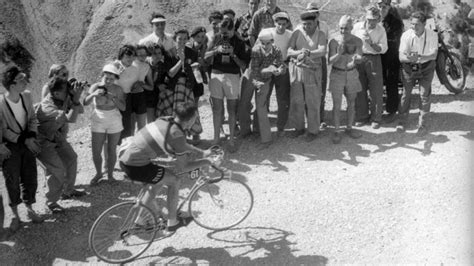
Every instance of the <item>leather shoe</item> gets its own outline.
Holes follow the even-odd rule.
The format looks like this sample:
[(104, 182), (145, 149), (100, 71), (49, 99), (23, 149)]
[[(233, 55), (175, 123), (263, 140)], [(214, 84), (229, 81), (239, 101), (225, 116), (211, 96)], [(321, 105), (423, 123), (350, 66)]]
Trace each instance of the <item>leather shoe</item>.
[(9, 229), (10, 227), (11, 232), (15, 232), (19, 230), (20, 228), (20, 222), (19, 218), (13, 218), (11, 221), (10, 225)]
[(169, 232), (176, 232), (178, 228), (185, 226), (187, 226), (192, 220), (193, 222), (193, 217), (191, 216), (187, 217), (178, 217), (178, 222), (177, 224), (172, 226), (168, 226), (166, 230)]
[(65, 209), (55, 202), (53, 203), (51, 203), (46, 206), (53, 212), (51, 213), (64, 213), (65, 211)]
[(400, 124), (396, 126), (396, 131), (400, 133), (405, 132), (405, 126)]
[(350, 128), (348, 129), (346, 129), (345, 132), (350, 137), (353, 139), (357, 139), (361, 137), (362, 137), (362, 134), (360, 132), (353, 130), (355, 129)]
[(28, 218), (34, 223), (40, 223), (44, 222), (44, 218), (43, 218), (36, 213), (36, 212), (32, 210), (28, 210), (27, 213)]
[(87, 195), (88, 194), (84, 191), (74, 190), (73, 191), (67, 194), (63, 194), (61, 197), (63, 200), (75, 198), (80, 197)]
[(380, 123), (378, 122), (372, 122), (371, 125), (372, 128), (375, 129), (379, 129), (380, 127)]

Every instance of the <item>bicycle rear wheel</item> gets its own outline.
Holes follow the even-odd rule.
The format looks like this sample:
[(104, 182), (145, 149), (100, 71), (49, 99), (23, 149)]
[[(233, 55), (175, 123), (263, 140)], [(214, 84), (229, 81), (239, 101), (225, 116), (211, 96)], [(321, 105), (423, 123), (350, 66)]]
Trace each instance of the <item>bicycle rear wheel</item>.
[(134, 202), (122, 202), (111, 207), (102, 213), (94, 223), (89, 234), (89, 245), (94, 254), (100, 259), (109, 263), (123, 263), (131, 261), (141, 255), (152, 243), (157, 231), (161, 228), (161, 221), (158, 223), (151, 209), (142, 204), (138, 205)]
[(235, 226), (242, 222), (250, 213), (253, 207), (253, 194), (250, 188), (244, 183), (238, 180), (224, 179), (216, 183), (205, 183), (198, 187), (192, 195), (190, 199), (189, 208), (189, 212), (193, 217), (195, 222), (202, 227), (212, 230), (224, 230)]

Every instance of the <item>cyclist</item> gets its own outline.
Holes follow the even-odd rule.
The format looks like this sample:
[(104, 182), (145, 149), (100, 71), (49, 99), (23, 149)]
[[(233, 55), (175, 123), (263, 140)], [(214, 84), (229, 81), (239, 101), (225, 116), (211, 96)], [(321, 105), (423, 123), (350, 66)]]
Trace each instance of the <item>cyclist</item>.
[[(162, 117), (147, 125), (136, 133), (133, 137), (126, 139), (119, 149), (119, 156), (120, 166), (130, 179), (154, 183), (158, 183), (167, 186), (167, 204), (168, 212), (167, 231), (173, 233), (180, 227), (186, 225), (192, 221), (192, 217), (178, 217), (177, 213), (177, 209), (179, 197), (180, 177), (180, 173), (185, 173), (197, 168), (210, 165), (214, 162), (209, 159), (205, 158), (211, 154), (211, 150), (202, 150), (191, 145), (187, 144), (185, 130), (189, 130), (194, 123), (197, 117), (197, 108), (194, 103), (187, 102), (183, 103), (178, 103), (174, 117)], [(153, 159), (166, 157), (171, 155), (175, 157), (170, 167), (165, 167), (152, 163)], [(143, 199), (143, 203), (152, 208), (154, 198), (159, 186), (154, 186), (153, 190), (147, 192)]]

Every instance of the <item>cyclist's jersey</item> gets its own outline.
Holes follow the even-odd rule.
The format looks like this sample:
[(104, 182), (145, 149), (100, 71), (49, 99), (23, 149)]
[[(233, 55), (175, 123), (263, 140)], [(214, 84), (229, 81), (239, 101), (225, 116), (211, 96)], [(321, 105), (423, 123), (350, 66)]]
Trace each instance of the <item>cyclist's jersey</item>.
[[(150, 159), (158, 157), (166, 157), (170, 154), (167, 151), (179, 154), (186, 151), (186, 139), (185, 134), (178, 124), (169, 121), (170, 118), (160, 118), (148, 124), (137, 132), (134, 136), (126, 140), (129, 142), (127, 147), (123, 152), (119, 154), (119, 160), (126, 165), (133, 166), (142, 166), (150, 164)], [(166, 140), (167, 144), (167, 150), (165, 148), (165, 139), (168, 129), (168, 125), (172, 123)]]

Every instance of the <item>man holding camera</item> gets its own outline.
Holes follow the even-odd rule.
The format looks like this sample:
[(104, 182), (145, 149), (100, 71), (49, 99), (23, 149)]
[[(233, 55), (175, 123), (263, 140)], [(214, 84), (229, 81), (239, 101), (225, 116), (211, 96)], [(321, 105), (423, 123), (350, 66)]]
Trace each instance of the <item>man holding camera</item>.
[(206, 59), (213, 58), (211, 68), (211, 72), (209, 86), (213, 113), (214, 135), (213, 144), (218, 144), (220, 140), (220, 130), (222, 125), (224, 112), (224, 104), (223, 102), (224, 96), (227, 100), (227, 109), (228, 113), (230, 137), (229, 146), (229, 151), (233, 152), (237, 151), (234, 138), (235, 134), (237, 105), (240, 94), (240, 71), (245, 69), (247, 56), (244, 42), (237, 37), (233, 32), (234, 24), (231, 19), (225, 18), (221, 24), (219, 32), (210, 43), (208, 50), (205, 55)]
[(421, 102), (420, 109), (420, 113), (417, 132), (418, 135), (424, 135), (428, 132), (426, 118), (430, 110), (430, 105), (431, 85), (434, 75), (436, 60), (438, 49), (438, 35), (432, 30), (425, 28), (426, 20), (426, 16), (421, 12), (416, 12), (411, 15), (410, 22), (410, 29), (404, 32), (401, 38), (399, 52), (399, 58), (402, 65), (402, 81), (404, 87), (399, 108), (399, 124), (396, 131), (401, 132), (405, 131), (407, 121), (410, 108), (411, 92), (417, 80), (419, 84)]
[(36, 115), (39, 121), (38, 132), (38, 139), (41, 147), (41, 151), (37, 157), (45, 170), (48, 188), (46, 195), (48, 208), (54, 213), (65, 211), (57, 202), (60, 198), (67, 199), (86, 195), (85, 191), (79, 191), (74, 189), (77, 172), (77, 155), (70, 144), (67, 141), (66, 136), (63, 131), (67, 123), (75, 123), (78, 114), (85, 112), (80, 102), (80, 97), (86, 84), (77, 81), (69, 85), (67, 81), (57, 78), (52, 78), (48, 84), (50, 94), (46, 97), (35, 107)]

